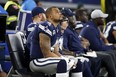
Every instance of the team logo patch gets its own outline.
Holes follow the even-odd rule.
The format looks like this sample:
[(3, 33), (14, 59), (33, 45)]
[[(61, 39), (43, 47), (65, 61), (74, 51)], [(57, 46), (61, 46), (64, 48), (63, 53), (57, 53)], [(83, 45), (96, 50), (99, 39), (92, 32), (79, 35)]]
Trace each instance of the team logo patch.
[(53, 30), (53, 35), (57, 33), (55, 32), (57, 31)]
[(43, 29), (46, 30), (48, 29), (48, 26), (47, 26)]
[(45, 32), (51, 36), (52, 36), (52, 32), (49, 30), (47, 26), (46, 27), (41, 25), (41, 23), (38, 27)]
[(85, 26), (88, 27), (89, 27), (89, 25)]

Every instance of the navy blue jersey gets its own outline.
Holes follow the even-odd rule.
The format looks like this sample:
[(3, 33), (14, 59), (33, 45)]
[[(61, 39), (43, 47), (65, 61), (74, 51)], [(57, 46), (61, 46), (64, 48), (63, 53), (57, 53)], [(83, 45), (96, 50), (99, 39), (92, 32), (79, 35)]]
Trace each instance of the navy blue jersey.
[[(30, 45), (33, 33), (33, 29), (34, 30), (37, 25), (38, 27), (39, 22), (38, 24), (36, 23), (31, 23), (27, 26), (26, 31), (26, 33), (27, 43), (26, 43), (28, 48), (30, 49)], [(41, 24), (41, 23), (40, 22), (40, 24)]]
[(77, 21), (75, 29), (81, 29), (85, 27), (85, 23), (81, 22), (82, 21)]
[(64, 41), (63, 39), (63, 47), (68, 50), (76, 52), (78, 54), (84, 53), (84, 48), (82, 47), (80, 39), (78, 38), (78, 34), (73, 28), (69, 27), (64, 31), (63, 37)]
[(30, 49), (31, 42), (32, 40), (33, 32), (34, 31), (30, 32), (27, 38), (26, 44), (28, 49)]
[(26, 31), (26, 37), (28, 37), (29, 33), (34, 30), (35, 26), (36, 28), (36, 23), (31, 23), (27, 26)]
[(106, 27), (104, 32), (104, 36), (108, 39), (109, 43), (116, 43), (116, 39), (114, 37), (112, 33), (114, 31), (116, 31), (116, 22), (114, 21), (110, 22), (106, 25)]
[(43, 55), (40, 47), (39, 40), (39, 34), (42, 33), (46, 34), (48, 37), (49, 35), (49, 37), (51, 40), (51, 47), (55, 44), (58, 37), (58, 33), (60, 32), (60, 25), (59, 25), (56, 27), (53, 26), (50, 22), (46, 21), (44, 23), (43, 21), (40, 25), (39, 23), (38, 26), (36, 26), (33, 32), (32, 41), (31, 43), (30, 54), (31, 59), (39, 58), (43, 58)]
[(83, 28), (80, 34), (81, 36), (87, 39), (90, 43), (90, 49), (97, 51), (102, 51), (113, 50), (114, 48), (114, 46), (112, 45), (109, 46), (104, 44), (103, 40), (100, 38), (100, 32), (98, 28), (94, 22), (93, 21), (89, 21), (87, 24), (87, 26)]

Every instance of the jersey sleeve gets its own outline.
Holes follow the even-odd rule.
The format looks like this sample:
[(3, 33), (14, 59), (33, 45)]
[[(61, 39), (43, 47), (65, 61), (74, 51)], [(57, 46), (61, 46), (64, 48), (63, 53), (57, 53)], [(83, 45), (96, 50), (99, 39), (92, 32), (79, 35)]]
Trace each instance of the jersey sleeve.
[(116, 30), (116, 23), (112, 25), (114, 26), (112, 27), (115, 32)]
[(40, 32), (43, 33), (49, 36), (50, 38), (52, 35), (52, 30), (49, 25), (43, 25), (39, 24), (38, 28), (42, 31)]

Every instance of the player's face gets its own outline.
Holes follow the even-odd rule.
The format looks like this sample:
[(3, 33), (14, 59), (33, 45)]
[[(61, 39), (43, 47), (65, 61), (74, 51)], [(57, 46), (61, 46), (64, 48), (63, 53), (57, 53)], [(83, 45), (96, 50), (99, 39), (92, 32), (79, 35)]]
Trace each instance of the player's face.
[(68, 17), (70, 25), (71, 26), (74, 28), (75, 28), (76, 24), (75, 26), (76, 22), (75, 24), (75, 20), (73, 16), (72, 17)]
[(103, 26), (104, 24), (104, 18), (100, 18), (102, 17), (98, 18), (97, 17), (97, 22), (98, 26)]
[(83, 12), (82, 16), (81, 17), (81, 21), (85, 23), (88, 21), (88, 16), (86, 12)]
[(63, 16), (58, 8), (53, 8), (52, 11), (52, 15), (51, 16), (52, 20), (58, 22), (62, 20), (63, 18)]

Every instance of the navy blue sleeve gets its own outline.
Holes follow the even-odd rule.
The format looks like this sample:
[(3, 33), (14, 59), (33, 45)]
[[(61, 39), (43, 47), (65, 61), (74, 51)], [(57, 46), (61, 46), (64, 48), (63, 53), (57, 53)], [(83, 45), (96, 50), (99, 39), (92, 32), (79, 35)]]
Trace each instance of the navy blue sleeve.
[(116, 31), (116, 23), (112, 25), (113, 32), (114, 31)]
[(78, 38), (78, 35), (75, 35), (73, 34), (69, 31), (65, 31), (63, 37), (64, 38), (63, 41), (63, 47), (68, 50), (71, 51), (72, 51), (78, 54), (83, 53), (84, 53), (84, 48), (82, 47), (80, 42)]
[(27, 38), (30, 33), (31, 32), (34, 30), (37, 24), (31, 23), (27, 26), (26, 31), (26, 36)]
[(68, 50), (69, 50), (68, 45), (68, 37), (66, 33), (64, 33), (63, 36), (63, 47)]
[(84, 27), (80, 34), (81, 36), (89, 40), (90, 44), (90, 49), (97, 51), (102, 51), (111, 50), (115, 47), (113, 45), (109, 46), (105, 45), (101, 39), (100, 38), (98, 34), (97, 36), (97, 33), (95, 29), (89, 27), (85, 27), (85, 29)]
[(38, 28), (41, 29), (41, 33), (43, 33), (49, 36), (50, 38), (52, 35), (52, 31), (51, 27), (47, 25), (43, 25), (39, 24)]

